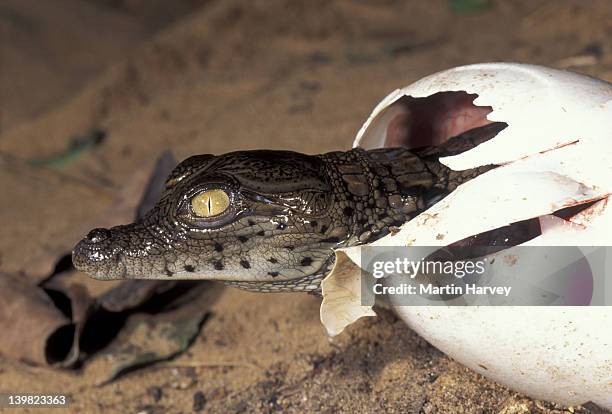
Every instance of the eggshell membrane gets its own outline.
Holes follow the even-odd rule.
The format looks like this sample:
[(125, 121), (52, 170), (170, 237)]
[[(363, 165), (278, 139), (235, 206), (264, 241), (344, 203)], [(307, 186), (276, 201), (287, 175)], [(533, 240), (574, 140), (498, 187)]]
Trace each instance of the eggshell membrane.
[[(382, 238), (371, 245), (397, 246), (406, 245), (444, 246), (467, 237), (525, 219), (539, 217), (543, 233), (524, 245), (610, 246), (612, 241), (612, 209), (607, 197), (612, 191), (612, 84), (578, 74), (538, 66), (510, 63), (488, 63), (460, 67), (437, 73), (391, 93), (376, 107), (357, 135), (354, 145), (370, 149), (384, 146), (389, 122), (404, 109), (399, 104), (403, 96), (426, 98), (440, 92), (461, 91), (477, 95), (474, 105), (493, 108), (486, 120), (508, 123), (508, 127), (490, 140), (465, 153), (441, 159), (449, 168), (460, 170), (494, 163), (503, 165), (464, 184), (437, 204), (402, 226), (399, 233)], [(407, 324), (440, 350), (479, 373), (530, 396), (570, 405), (590, 401), (612, 410), (612, 307), (494, 307), (394, 306), (394, 310)], [(361, 274), (356, 266), (351, 280), (344, 271), (340, 289), (334, 282), (335, 269), (322, 283), (324, 298), (320, 316), (330, 334), (337, 334), (357, 317), (371, 315), (371, 307), (359, 305), (357, 283)], [(567, 221), (552, 215), (558, 209), (595, 200), (601, 200)], [(353, 247), (335, 252), (340, 263), (353, 262), (360, 265), (360, 247)], [(343, 318), (329, 317), (344, 305)], [(608, 258), (606, 276), (612, 275), (612, 264)], [(353, 292), (352, 300), (346, 300), (346, 292)], [(337, 292), (344, 292), (345, 299), (338, 299)]]

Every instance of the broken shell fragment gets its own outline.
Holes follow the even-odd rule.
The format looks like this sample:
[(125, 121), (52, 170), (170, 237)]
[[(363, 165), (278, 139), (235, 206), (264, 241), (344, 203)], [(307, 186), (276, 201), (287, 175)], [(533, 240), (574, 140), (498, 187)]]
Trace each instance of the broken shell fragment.
[[(539, 220), (539, 233), (521, 245), (544, 246), (612, 246), (612, 209), (608, 201), (612, 188), (612, 84), (575, 73), (537, 66), (511, 63), (489, 63), (459, 67), (434, 74), (389, 94), (374, 110), (357, 135), (353, 146), (368, 148), (400, 145), (410, 147), (438, 144), (465, 131), (495, 122), (508, 124), (495, 137), (466, 152), (440, 159), (452, 170), (462, 170), (495, 163), (500, 166), (461, 185), (452, 193), (415, 218), (401, 226), (400, 231), (369, 244), (375, 246), (446, 246), (464, 239), (527, 220)], [(526, 306), (392, 306), (407, 324), (440, 350), (474, 370), (517, 391), (539, 398), (566, 404), (580, 404), (590, 401), (608, 409), (612, 408), (612, 320), (612, 307)], [(322, 284), (324, 298), (321, 308), (321, 319), (330, 335), (336, 334), (359, 317), (372, 315), (372, 307), (362, 305), (360, 294), (360, 246), (338, 250), (336, 267)], [(581, 205), (577, 213), (569, 216), (558, 213)], [(606, 278), (612, 274), (612, 259), (607, 258)]]

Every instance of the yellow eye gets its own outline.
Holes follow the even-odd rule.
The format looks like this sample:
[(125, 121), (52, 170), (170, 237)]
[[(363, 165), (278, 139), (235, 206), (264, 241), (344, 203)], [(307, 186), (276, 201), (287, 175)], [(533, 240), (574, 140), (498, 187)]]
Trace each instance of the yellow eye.
[(198, 217), (211, 217), (216, 216), (224, 212), (229, 207), (230, 201), (229, 197), (226, 192), (220, 189), (206, 190), (198, 194), (191, 199), (191, 204), (192, 210)]

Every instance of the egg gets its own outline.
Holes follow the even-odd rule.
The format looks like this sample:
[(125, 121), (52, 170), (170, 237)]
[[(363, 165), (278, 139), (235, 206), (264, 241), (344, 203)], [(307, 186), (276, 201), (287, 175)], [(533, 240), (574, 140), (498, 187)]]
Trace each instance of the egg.
[[(492, 164), (499, 166), (461, 185), (451, 194), (403, 225), (398, 232), (379, 239), (369, 246), (445, 246), (476, 235), (526, 220), (539, 220), (540, 234), (514, 248), (519, 259), (527, 250), (524, 246), (612, 246), (612, 207), (608, 201), (612, 190), (612, 84), (580, 74), (532, 65), (513, 63), (486, 63), (459, 67), (437, 73), (392, 92), (377, 105), (356, 136), (354, 145), (368, 149), (400, 145), (411, 147), (436, 144), (470, 129), (498, 121), (508, 125), (496, 136), (468, 151), (439, 160), (454, 171)], [(389, 298), (391, 306), (403, 321), (433, 345), (454, 359), (483, 375), (531, 397), (572, 405), (590, 401), (612, 410), (612, 306), (402, 306)], [(359, 317), (375, 315), (371, 307), (361, 305), (361, 246), (337, 250), (335, 268), (322, 284), (324, 298), (321, 308), (321, 319), (330, 335), (335, 335)], [(606, 290), (595, 293), (612, 302), (612, 258), (604, 257)], [(582, 204), (582, 211), (562, 219), (553, 212)], [(500, 259), (498, 267), (507, 274), (520, 272), (521, 268)], [(562, 258), (546, 261), (552, 272)]]

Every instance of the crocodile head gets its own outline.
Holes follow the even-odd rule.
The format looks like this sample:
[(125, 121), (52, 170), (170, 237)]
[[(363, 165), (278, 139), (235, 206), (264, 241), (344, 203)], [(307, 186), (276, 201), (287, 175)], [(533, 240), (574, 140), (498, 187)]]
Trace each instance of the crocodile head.
[(257, 290), (315, 290), (319, 285), (315, 282), (333, 262), (333, 248), (346, 243), (349, 233), (345, 217), (339, 209), (325, 164), (320, 157), (285, 151), (258, 150), (228, 153), (220, 156), (206, 155), (193, 156), (180, 163), (169, 176), (160, 200), (151, 211), (135, 223), (106, 229), (93, 229), (73, 250), (73, 262), (77, 268), (98, 279), (121, 279), (125, 278), (164, 279), (172, 278), (221, 280)]

